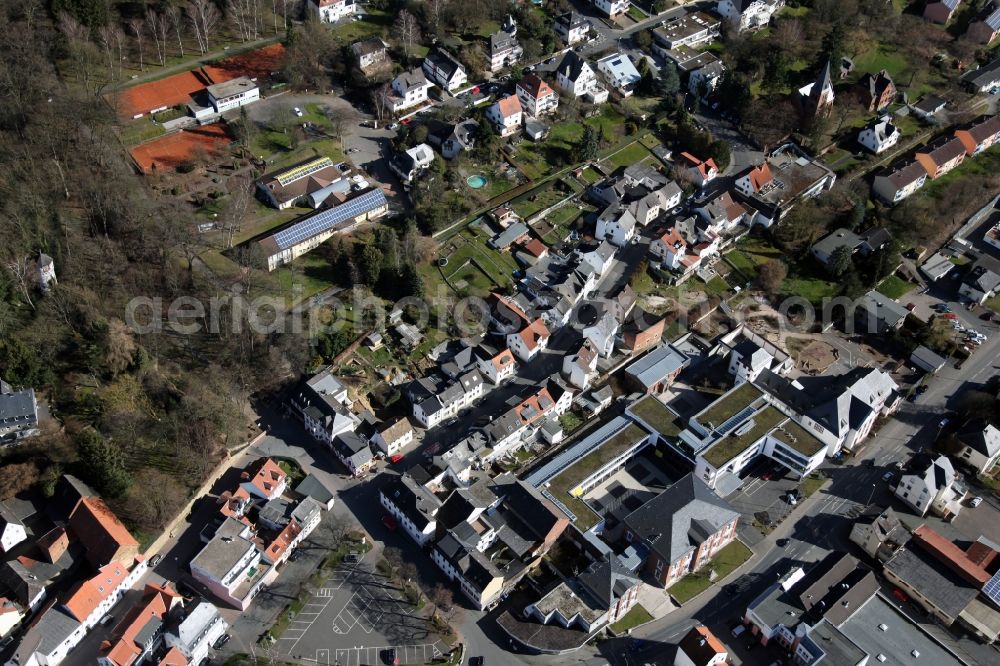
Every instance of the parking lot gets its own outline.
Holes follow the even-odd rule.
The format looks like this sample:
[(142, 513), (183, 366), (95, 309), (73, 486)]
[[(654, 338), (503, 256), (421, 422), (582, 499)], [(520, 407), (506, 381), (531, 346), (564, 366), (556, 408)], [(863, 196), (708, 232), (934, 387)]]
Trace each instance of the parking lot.
[(392, 664), (397, 657), (400, 663), (426, 663), (441, 655), (441, 650), (434, 645), (436, 638), (428, 621), (413, 614), (414, 607), (386, 577), (377, 572), (369, 562), (363, 560), (355, 564), (342, 563), (322, 586), (315, 590), (309, 600), (274, 645), (274, 652), (295, 658), (342, 666), (365, 666), (377, 664)]

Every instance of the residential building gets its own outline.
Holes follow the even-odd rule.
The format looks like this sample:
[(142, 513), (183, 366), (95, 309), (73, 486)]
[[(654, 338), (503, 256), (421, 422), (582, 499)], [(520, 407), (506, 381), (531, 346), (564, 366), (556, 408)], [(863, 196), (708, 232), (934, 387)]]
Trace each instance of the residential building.
[(38, 419), (37, 406), (34, 390), (30, 388), (18, 390), (14, 390), (11, 385), (0, 379), (0, 442), (16, 441), (37, 434)]
[(936, 116), (947, 106), (947, 101), (934, 95), (925, 95), (919, 99), (916, 103), (910, 104), (909, 107), (917, 117), (929, 122), (933, 122)]
[(869, 557), (880, 562), (886, 562), (898, 548), (910, 540), (909, 530), (903, 525), (898, 516), (892, 508), (887, 508), (883, 510), (878, 507), (873, 507), (872, 513), (866, 512), (856, 520), (851, 529), (850, 540), (861, 548)]
[(785, 6), (784, 0), (718, 0), (715, 10), (718, 14), (726, 19), (740, 32), (746, 30), (755, 30), (767, 26), (773, 14)]
[(228, 630), (228, 625), (219, 613), (218, 609), (210, 602), (202, 600), (196, 603), (176, 625), (168, 629), (165, 635), (165, 643), (170, 648), (179, 650), (188, 664), (199, 664), (209, 656), (209, 648)]
[(333, 200), (327, 202), (327, 207), (314, 213), (297, 218), (247, 240), (240, 245), (247, 247), (256, 247), (269, 272), (314, 249), (336, 234), (349, 232), (363, 222), (380, 218), (388, 212), (388, 203), (381, 187), (372, 187), (363, 177), (358, 181), (354, 181), (350, 192), (336, 195)]
[(990, 44), (1000, 36), (1000, 3), (993, 0), (985, 5), (977, 18), (970, 23), (965, 35), (975, 43), (985, 45)]
[(884, 171), (876, 175), (873, 182), (873, 191), (884, 202), (890, 204), (898, 203), (915, 192), (923, 186), (928, 175), (922, 164), (916, 161), (908, 161), (895, 164)]
[(1000, 141), (1000, 116), (995, 115), (981, 117), (965, 126), (955, 130), (955, 137), (961, 141), (966, 150), (967, 156), (973, 157), (988, 149)]
[(713, 93), (724, 75), (725, 69), (724, 65), (721, 60), (716, 59), (703, 65), (690, 70), (688, 80), (688, 91), (702, 99), (705, 99)]
[(634, 361), (625, 368), (625, 373), (633, 386), (647, 394), (661, 394), (670, 386), (683, 369), (689, 365), (690, 359), (683, 353), (670, 345), (666, 344), (654, 348), (648, 353)]
[(258, 592), (277, 575), (277, 570), (262, 560), (262, 554), (255, 542), (255, 535), (252, 526), (228, 516), (211, 539), (191, 561), (189, 566), (193, 577), (207, 588), (216, 598), (241, 610), (246, 610)]
[(590, 324), (584, 327), (582, 333), (585, 339), (591, 342), (600, 356), (607, 358), (613, 354), (618, 330), (621, 324), (621, 311), (614, 303), (608, 304), (596, 303), (591, 306), (595, 308), (595, 320)]
[(901, 133), (898, 127), (891, 123), (889, 118), (885, 116), (865, 126), (858, 135), (858, 142), (866, 149), (875, 154), (879, 154), (895, 146), (901, 137)]
[(287, 487), (287, 474), (271, 458), (261, 457), (250, 463), (240, 474), (240, 487), (251, 496), (266, 500), (274, 499), (281, 496)]
[(519, 98), (515, 95), (508, 95), (491, 105), (486, 112), (486, 118), (492, 122), (496, 128), (497, 133), (502, 137), (507, 137), (519, 132), (523, 123), (523, 111)]
[(516, 94), (525, 113), (530, 117), (539, 117), (552, 112), (558, 108), (559, 96), (549, 85), (536, 74), (531, 73), (516, 84)]
[(644, 547), (647, 553), (645, 568), (665, 589), (688, 573), (699, 570), (723, 547), (734, 539), (739, 513), (694, 475), (688, 474), (624, 518), (626, 543)]
[(957, 8), (958, 8), (962, 0), (942, 0), (936, 1), (932, 0), (926, 4), (923, 14), (924, 19), (941, 25), (948, 23), (952, 18)]
[(100, 568), (97, 574), (80, 582), (59, 601), (52, 601), (25, 630), (13, 654), (7, 662), (7, 666), (57, 666), (67, 657), (68, 653), (80, 643), (87, 634), (124, 596), (136, 583), (147, 570), (145, 562), (136, 562), (130, 571), (126, 563), (112, 562)]
[(766, 172), (758, 167), (758, 171), (750, 170), (738, 182), (742, 182), (744, 190), (737, 189), (750, 209), (754, 224), (770, 227), (777, 222), (801, 201), (818, 196), (832, 188), (836, 181), (836, 174), (824, 164), (809, 155), (793, 142), (776, 147), (768, 156), (765, 163), (769, 166)]
[(961, 509), (961, 503), (966, 494), (965, 488), (958, 480), (950, 459), (943, 455), (934, 460), (922, 473), (902, 475), (894, 494), (922, 517), (929, 511), (946, 519), (957, 516)]
[(981, 305), (987, 300), (1000, 291), (1000, 276), (982, 265), (977, 265), (965, 274), (959, 287), (959, 293), (963, 298)]
[(632, 213), (626, 208), (616, 205), (607, 207), (597, 218), (595, 232), (595, 238), (605, 240), (618, 247), (624, 247), (635, 235), (637, 221)]
[[(722, 666), (728, 662), (728, 651), (724, 644), (705, 626), (699, 625), (691, 629), (679, 642), (672, 666)], [(733, 4), (741, 4), (732, 0), (725, 0)]]
[(830, 72), (830, 63), (827, 62), (816, 81), (799, 88), (796, 98), (801, 115), (806, 118), (820, 117), (828, 115), (832, 109), (835, 97)]
[(503, 69), (513, 65), (523, 56), (523, 49), (516, 40), (516, 25), (509, 15), (503, 28), (489, 36), (487, 52), (488, 72), (496, 73)]
[(866, 74), (860, 79), (858, 84), (860, 92), (861, 102), (870, 113), (880, 112), (891, 104), (895, 99), (897, 92), (896, 88), (888, 72), (884, 69), (875, 74)]
[(935, 282), (952, 272), (955, 267), (951, 260), (950, 256), (939, 251), (930, 256), (920, 267), (920, 272), (931, 281)]
[(393, 478), (380, 490), (380, 500), (383, 507), (393, 516), (409, 537), (421, 547), (427, 545), (435, 534), (437, 513), (441, 507), (441, 502), (432, 492), (417, 482), (407, 473)]
[(721, 34), (721, 21), (703, 12), (696, 12), (686, 14), (667, 20), (663, 25), (652, 30), (653, 39), (668, 50), (675, 49), (682, 46), (691, 47), (711, 42)]
[(529, 229), (527, 225), (521, 222), (515, 222), (495, 236), (489, 241), (489, 245), (495, 249), (502, 251), (509, 249), (513, 245), (529, 238)]
[(638, 224), (647, 226), (662, 214), (679, 206), (683, 192), (678, 184), (668, 178), (656, 168), (640, 163), (629, 165), (620, 177), (608, 178), (592, 186), (590, 192), (594, 198), (610, 207), (616, 207), (614, 212), (624, 209), (629, 212)]
[(352, 183), (328, 156), (308, 159), (285, 168), (265, 175), (256, 182), (258, 196), (273, 207), (283, 210), (293, 206), (307, 206), (318, 209), (332, 194), (351, 192)]
[(384, 456), (389, 457), (398, 453), (414, 440), (414, 431), (408, 419), (404, 416), (385, 426), (372, 437), (372, 442)]
[(102, 666), (130, 666), (141, 663), (148, 657), (158, 651), (163, 642), (164, 628), (168, 613), (182, 604), (182, 597), (166, 583), (161, 586), (149, 582), (145, 587), (142, 598), (113, 629), (110, 638), (114, 641), (102, 650), (97, 662)]
[(677, 221), (650, 244), (650, 255), (658, 261), (661, 269), (668, 270), (676, 274), (676, 282), (679, 283), (700, 267), (705, 260), (718, 254), (721, 238), (718, 231), (712, 228), (700, 218), (690, 217)]
[(900, 329), (909, 313), (907, 309), (896, 301), (873, 289), (864, 295), (853, 313), (862, 333), (875, 334), (883, 334)]
[(27, 539), (27, 532), (23, 523), (20, 518), (6, 502), (0, 501), (0, 552), (7, 553), (14, 547)]
[(329, 367), (303, 383), (301, 387), (292, 397), (289, 402), (290, 412), (303, 421), (304, 428), (316, 440), (329, 446), (337, 435), (343, 432), (352, 431), (360, 424), (360, 418), (352, 411), (347, 389), (332, 373)]
[(548, 328), (542, 318), (537, 318), (518, 331), (507, 335), (507, 345), (511, 352), (521, 361), (527, 363), (532, 360), (547, 347), (550, 336)]
[(582, 390), (589, 388), (591, 380), (597, 373), (597, 363), (599, 355), (592, 342), (585, 339), (572, 349), (563, 359), (562, 374), (572, 386)]
[(309, 0), (308, 6), (310, 13), (314, 13), (321, 22), (335, 23), (360, 11), (361, 3), (356, 0)]
[(585, 264), (596, 276), (601, 277), (612, 264), (616, 251), (615, 246), (607, 240), (603, 240), (597, 247), (582, 253), (580, 257), (581, 264)]
[(483, 376), (476, 370), (471, 370), (454, 381), (441, 383), (434, 387), (435, 391), (418, 402), (414, 402), (413, 413), (415, 419), (423, 428), (432, 428), (445, 421), (455, 417), (462, 410), (469, 406), (484, 394)]
[(404, 184), (410, 184), (426, 171), (434, 161), (435, 155), (429, 144), (421, 143), (402, 152), (395, 153), (390, 161), (390, 166)]
[(482, 344), (473, 351), (476, 357), (477, 368), (482, 376), (496, 386), (515, 374), (517, 365), (515, 358), (511, 350), (507, 348), (498, 349)]
[(665, 332), (666, 318), (647, 312), (637, 307), (628, 316), (623, 328), (622, 342), (625, 348), (635, 356), (658, 345), (661, 341)]
[(25, 616), (25, 610), (13, 601), (4, 597), (0, 597), (0, 639), (4, 639), (10, 635), (18, 627)]
[(614, 18), (628, 11), (630, 4), (630, 0), (591, 0), (591, 3), (597, 10), (610, 18)]
[(916, 160), (925, 170), (928, 176), (933, 180), (947, 173), (961, 164), (966, 156), (966, 151), (963, 142), (957, 137), (944, 135), (917, 150), (914, 156)]
[(712, 232), (719, 235), (731, 231), (742, 222), (747, 221), (748, 213), (746, 208), (734, 200), (730, 192), (724, 191), (694, 210), (705, 221)]
[(958, 445), (953, 457), (970, 466), (981, 474), (988, 474), (1000, 458), (1000, 431), (991, 424), (980, 421), (972, 421), (964, 426), (956, 436)]
[(259, 88), (249, 77), (240, 77), (224, 82), (208, 86), (206, 90), (209, 100), (216, 113), (222, 113), (260, 100)]
[(422, 68), (428, 80), (449, 92), (456, 90), (467, 83), (468, 78), (464, 65), (444, 49), (437, 47), (429, 52), (422, 63)]
[(386, 43), (379, 38), (374, 37), (368, 39), (360, 40), (351, 44), (351, 52), (359, 68), (364, 72), (370, 72), (390, 64), (387, 47)]
[(624, 98), (632, 95), (637, 84), (641, 80), (641, 76), (627, 54), (620, 52), (603, 57), (597, 61), (598, 70), (609, 84), (615, 90)]
[(778, 375), (785, 375), (794, 368), (794, 359), (783, 349), (742, 325), (721, 338), (718, 347), (712, 352), (729, 356), (729, 374), (733, 376), (736, 384), (755, 381), (760, 374), (766, 370)]
[(88, 560), (96, 569), (113, 562), (131, 564), (139, 552), (139, 544), (113, 512), (102, 499), (95, 497), (86, 497), (81, 500), (69, 518), (68, 528), (84, 548)]
[(367, 440), (354, 432), (348, 431), (335, 436), (331, 445), (331, 449), (336, 457), (345, 465), (353, 476), (362, 477), (374, 466), (375, 460)]
[(483, 552), (466, 544), (451, 531), (435, 543), (431, 552), (431, 559), (451, 582), (457, 582), (461, 591), (478, 610), (485, 610), (499, 598), (504, 589), (504, 575), (492, 561)]
[(434, 119), (430, 119), (425, 123), (428, 129), (427, 143), (438, 148), (441, 154), (445, 159), (450, 160), (464, 152), (470, 150), (474, 147), (476, 135), (478, 131), (478, 123), (470, 118), (454, 123), (446, 122)]
[(607, 100), (608, 92), (600, 83), (591, 65), (574, 51), (567, 51), (560, 62), (556, 69), (556, 87), (572, 97), (584, 97), (586, 101), (596, 104), (601, 104)]
[(428, 92), (432, 85), (428, 80), (422, 68), (415, 69), (403, 72), (396, 76), (391, 83), (391, 92), (387, 93), (384, 100), (386, 104), (393, 113), (397, 113), (424, 103), (428, 100)]
[(554, 27), (555, 31), (566, 45), (572, 46), (584, 40), (590, 31), (591, 27), (590, 21), (573, 10), (557, 17), (554, 22)]
[(692, 178), (692, 182), (699, 187), (703, 187), (718, 176), (719, 172), (718, 168), (711, 158), (704, 161), (686, 152), (682, 152), (681, 155), (683, 162)]
[(973, 70), (968, 71), (960, 77), (961, 81), (975, 92), (986, 93), (1000, 87), (1000, 58), (996, 58), (985, 65)]

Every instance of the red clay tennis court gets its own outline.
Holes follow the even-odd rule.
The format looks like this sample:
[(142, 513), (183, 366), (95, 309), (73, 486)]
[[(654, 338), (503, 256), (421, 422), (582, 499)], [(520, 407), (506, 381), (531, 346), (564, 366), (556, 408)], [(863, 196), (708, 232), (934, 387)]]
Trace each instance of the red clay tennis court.
[(130, 153), (145, 174), (171, 171), (198, 158), (211, 155), (222, 150), (233, 141), (224, 122), (179, 131), (132, 148)]
[(210, 85), (220, 83), (242, 76), (261, 79), (280, 69), (285, 47), (279, 43), (270, 46), (240, 55), (190, 71), (170, 76), (159, 80), (137, 85), (123, 90), (118, 95), (117, 108), (122, 118), (132, 118), (149, 113), (155, 109), (183, 105), (190, 101), (193, 94), (198, 92)]

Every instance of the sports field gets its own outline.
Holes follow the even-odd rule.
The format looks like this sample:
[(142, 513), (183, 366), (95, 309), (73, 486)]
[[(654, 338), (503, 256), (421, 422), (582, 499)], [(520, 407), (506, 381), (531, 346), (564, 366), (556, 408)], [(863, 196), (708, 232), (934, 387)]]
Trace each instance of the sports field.
[(204, 156), (209, 156), (222, 150), (232, 142), (226, 123), (216, 123), (177, 132), (132, 148), (130, 152), (142, 171), (148, 173), (172, 171), (182, 165)]

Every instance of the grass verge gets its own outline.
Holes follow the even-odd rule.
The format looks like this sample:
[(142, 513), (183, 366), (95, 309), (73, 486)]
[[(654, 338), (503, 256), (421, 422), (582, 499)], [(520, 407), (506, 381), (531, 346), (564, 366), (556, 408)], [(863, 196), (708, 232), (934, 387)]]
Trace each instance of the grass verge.
[(709, 580), (709, 571), (715, 571), (717, 580), (722, 580), (751, 557), (752, 553), (748, 547), (738, 540), (734, 540), (721, 549), (710, 562), (699, 571), (688, 574), (669, 588), (670, 595), (679, 603), (683, 604), (692, 599), (712, 585), (712, 581)]

